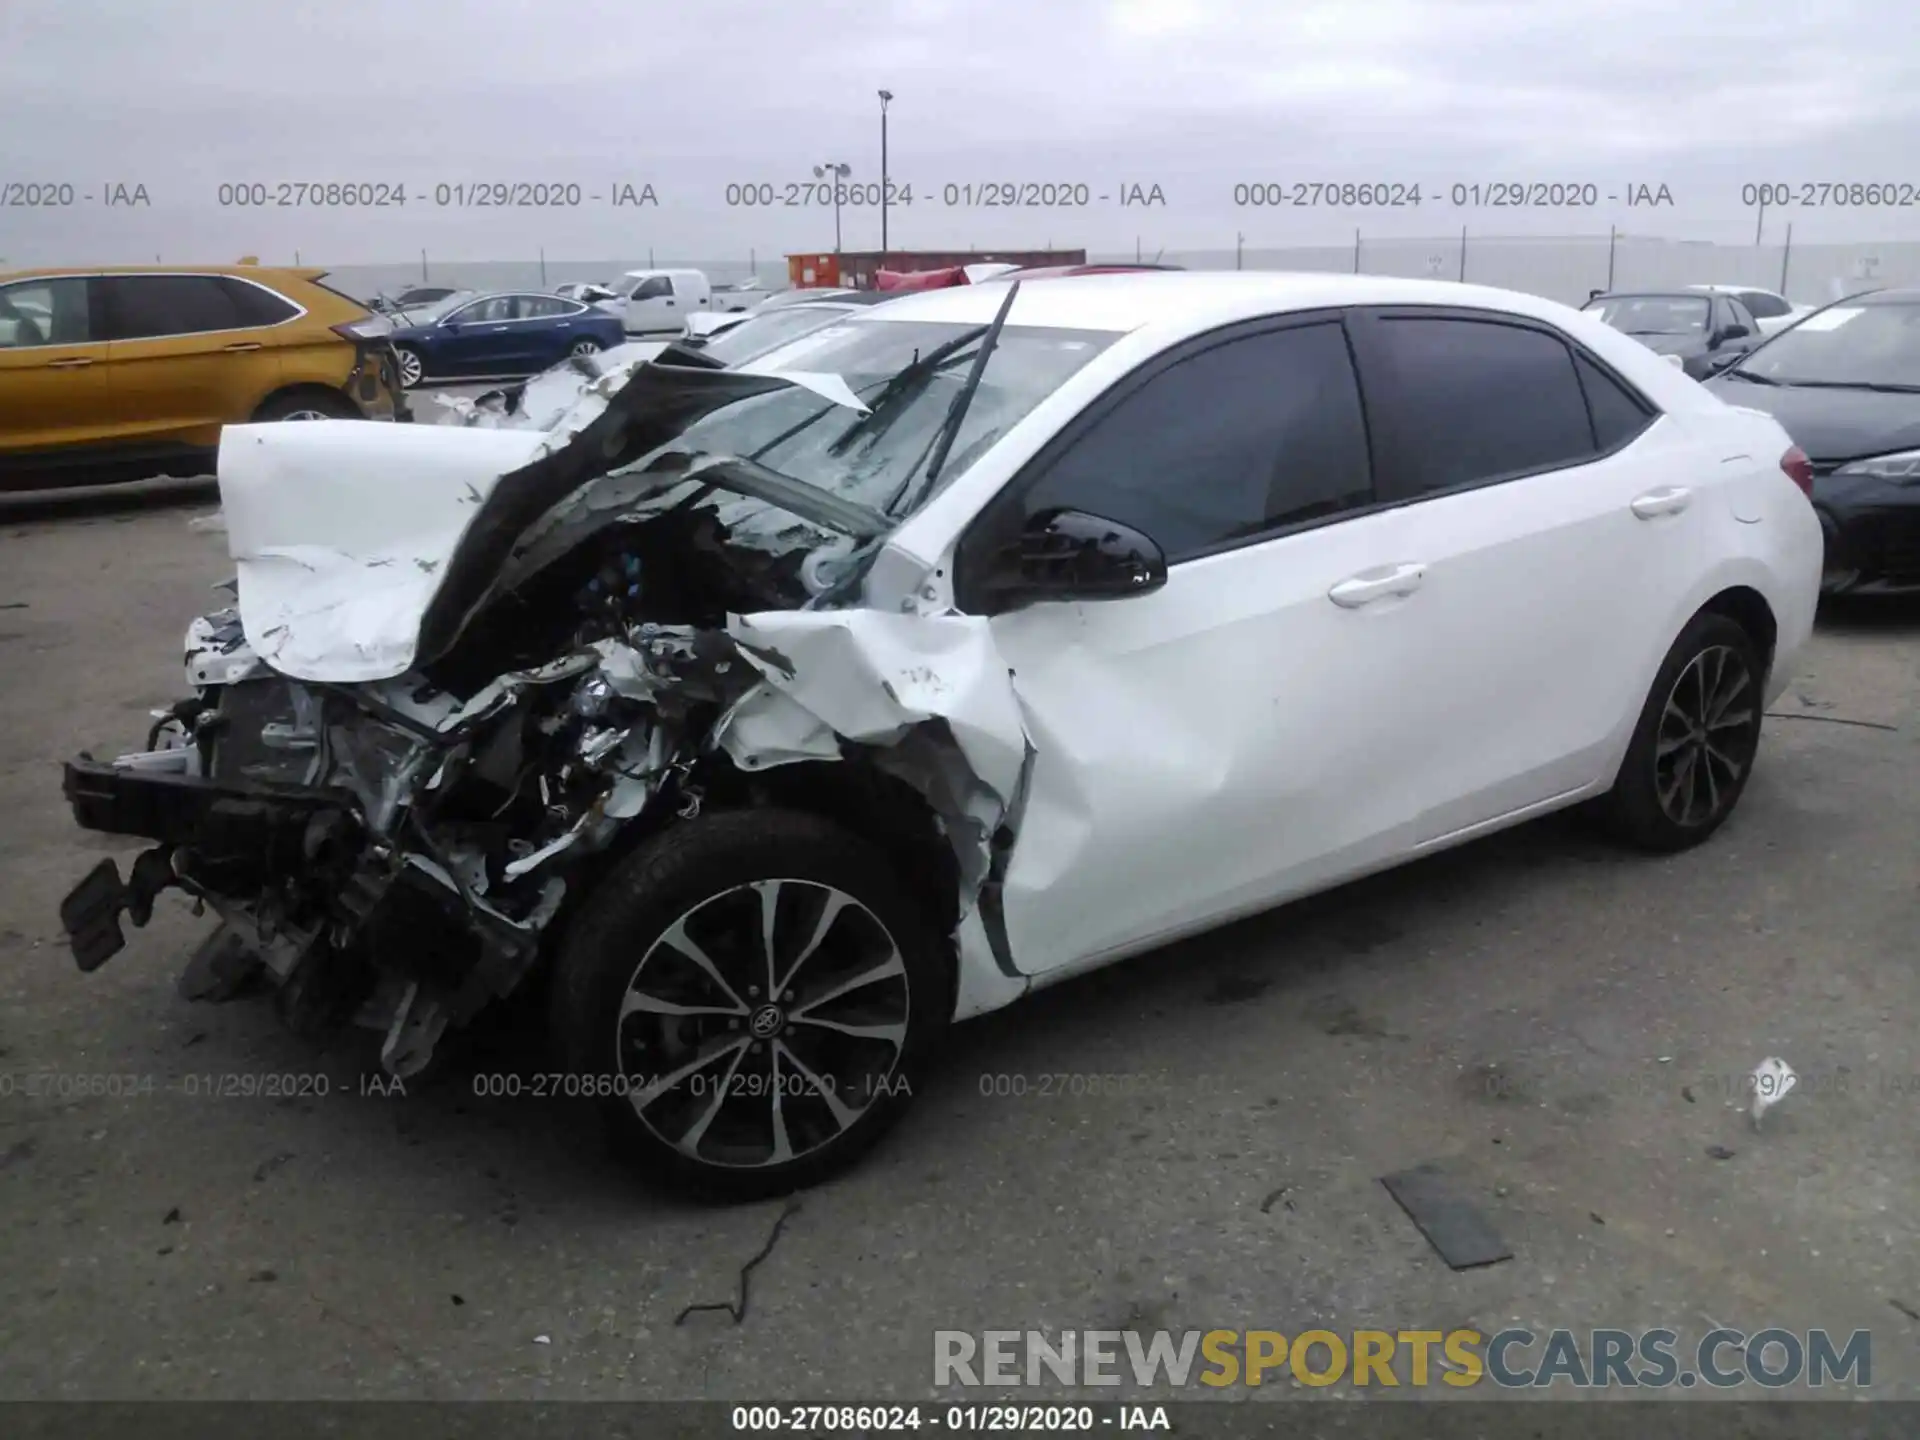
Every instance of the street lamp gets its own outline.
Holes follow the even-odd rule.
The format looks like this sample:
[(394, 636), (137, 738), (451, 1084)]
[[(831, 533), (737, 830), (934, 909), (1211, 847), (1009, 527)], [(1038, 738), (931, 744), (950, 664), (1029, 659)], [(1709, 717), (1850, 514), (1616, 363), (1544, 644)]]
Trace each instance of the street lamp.
[(881, 173), (880, 178), (881, 192), (881, 219), (882, 223), (881, 248), (883, 265), (888, 251), (888, 178), (887, 151), (887, 106), (894, 96), (889, 90), (881, 89), (877, 92), (881, 105)]
[(851, 174), (851, 167), (844, 163), (829, 162), (812, 167), (816, 180), (833, 176), (833, 188), (835, 231), (835, 254), (839, 254), (842, 248), (841, 235), (841, 206), (843, 190), (842, 182)]

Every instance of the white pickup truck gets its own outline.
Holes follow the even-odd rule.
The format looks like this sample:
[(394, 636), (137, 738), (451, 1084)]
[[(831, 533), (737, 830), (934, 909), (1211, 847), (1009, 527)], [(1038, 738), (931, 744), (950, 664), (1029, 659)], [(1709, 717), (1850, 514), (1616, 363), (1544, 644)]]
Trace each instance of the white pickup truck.
[(704, 272), (692, 269), (651, 269), (626, 272), (616, 286), (626, 332), (634, 337), (684, 332), (689, 316), (700, 313), (746, 311), (766, 296), (756, 285), (750, 288), (712, 284)]

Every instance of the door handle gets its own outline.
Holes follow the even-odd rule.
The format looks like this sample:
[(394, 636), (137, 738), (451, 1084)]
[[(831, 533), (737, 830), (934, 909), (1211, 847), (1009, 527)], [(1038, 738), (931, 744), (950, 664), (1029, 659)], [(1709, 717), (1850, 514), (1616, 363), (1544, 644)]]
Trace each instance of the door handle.
[(223, 350), (230, 353), (256, 351), (262, 348), (261, 342), (236, 342), (224, 346)]
[(1328, 591), (1328, 599), (1344, 608), (1356, 608), (1390, 596), (1404, 597), (1413, 593), (1420, 587), (1426, 572), (1425, 564), (1409, 563), (1364, 572), (1337, 583)]
[(1691, 501), (1691, 490), (1679, 487), (1662, 487), (1639, 496), (1631, 502), (1630, 509), (1636, 517), (1649, 520), (1665, 515), (1676, 514), (1686, 509)]
[(92, 357), (74, 357), (47, 362), (47, 368), (75, 369), (90, 366), (93, 362)]

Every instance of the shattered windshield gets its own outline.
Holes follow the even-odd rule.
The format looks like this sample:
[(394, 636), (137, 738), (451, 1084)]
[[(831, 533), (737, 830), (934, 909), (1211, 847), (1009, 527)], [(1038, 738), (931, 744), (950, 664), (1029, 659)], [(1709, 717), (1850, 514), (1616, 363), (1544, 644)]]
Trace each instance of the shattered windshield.
[[(949, 408), (966, 379), (987, 326), (861, 318), (815, 332), (764, 357), (764, 366), (783, 372), (835, 374), (871, 409), (865, 415), (798, 386), (752, 397), (711, 413), (632, 468), (644, 469), (666, 453), (738, 456), (847, 500), (899, 516), (927, 496), (913, 494), (908, 483), (923, 470)], [(938, 479), (943, 486), (964, 471), (1031, 410), (1120, 336), (1118, 332), (1007, 325), (992, 353)]]

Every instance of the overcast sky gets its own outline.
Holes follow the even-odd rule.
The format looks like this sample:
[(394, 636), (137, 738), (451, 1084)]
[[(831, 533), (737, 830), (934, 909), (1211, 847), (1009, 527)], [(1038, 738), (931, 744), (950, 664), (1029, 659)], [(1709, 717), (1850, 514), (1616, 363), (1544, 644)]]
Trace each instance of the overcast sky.
[[(1751, 242), (1756, 218), (1741, 192), (1750, 183), (1880, 182), (1906, 190), (1907, 207), (1769, 209), (1766, 238), (1920, 239), (1920, 7), (1901, 0), (1019, 0), (628, 0), (0, 0), (0, 259), (9, 265), (237, 258), (346, 264), (438, 258), (740, 257), (833, 246), (833, 208), (784, 203), (820, 162), (848, 163), (855, 183), (880, 178), (880, 87), (890, 89), (888, 174), (913, 195), (888, 216), (894, 248), (1055, 244), (1110, 251), (1343, 243), (1358, 228), (1382, 236), (1624, 232)], [(1235, 185), (1379, 181), (1421, 189), (1420, 206), (1236, 208)], [(223, 207), (221, 186), (357, 182), (405, 191), (404, 207)], [(1596, 187), (1594, 208), (1520, 209), (1454, 204), (1453, 188), (1511, 181)], [(996, 209), (969, 203), (963, 187), (1003, 182), (1087, 186), (1085, 207)], [(578, 186), (578, 205), (469, 209), (450, 187), (482, 182)], [(849, 204), (840, 216), (847, 249), (878, 247), (878, 210)], [(72, 185), (72, 206), (31, 207), (22, 185)], [(772, 186), (775, 206), (729, 208), (727, 186)], [(1673, 205), (1629, 207), (1628, 193), (1667, 186)], [(615, 205), (621, 184), (658, 204)], [(116, 183), (147, 204), (107, 204)], [(1127, 186), (1164, 201), (1123, 207)]]

